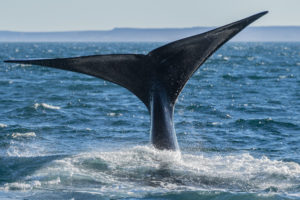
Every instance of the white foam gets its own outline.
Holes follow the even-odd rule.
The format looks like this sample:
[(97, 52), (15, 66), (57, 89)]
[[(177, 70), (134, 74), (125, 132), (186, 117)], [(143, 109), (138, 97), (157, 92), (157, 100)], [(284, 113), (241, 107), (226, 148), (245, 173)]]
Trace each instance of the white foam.
[(283, 79), (287, 78), (287, 76), (281, 75), (280, 74), (279, 79)]
[(113, 116), (111, 117), (118, 116), (122, 116), (124, 114), (120, 113), (116, 113), (112, 112), (111, 113), (107, 113), (107, 116)]
[(231, 58), (225, 56), (224, 55), (223, 60), (227, 61)]
[(44, 107), (42, 108), (57, 110), (61, 109), (61, 107), (57, 106), (50, 105), (45, 103), (35, 103), (34, 106), (35, 110), (36, 109), (39, 107)]
[(30, 141), (26, 140), (27, 141), (19, 140), (11, 140), (9, 146), (5, 152), (5, 156), (10, 157), (31, 157), (44, 156), (49, 155), (45, 150), (44, 146), (34, 142), (34, 140)]
[(7, 125), (2, 123), (0, 123), (0, 128), (4, 128), (8, 126)]
[(29, 132), (25, 133), (13, 133), (12, 136), (13, 138), (22, 137), (36, 137), (36, 136), (35, 132)]
[(247, 60), (252, 61), (256, 58), (253, 57), (247, 57)]
[(33, 182), (26, 183), (22, 182), (18, 182), (8, 183), (4, 184), (4, 190), (30, 190), (34, 188), (34, 187), (38, 187), (41, 186), (41, 182), (39, 181), (31, 181)]
[(228, 114), (226, 114), (226, 118), (232, 118), (232, 116)]
[(60, 183), (61, 183), (61, 181), (60, 177), (56, 177), (58, 178), (48, 181), (47, 182), (48, 185), (56, 185)]
[(31, 185), (26, 183), (22, 183), (16, 182), (14, 183), (6, 183), (4, 186), (4, 190), (26, 190), (31, 189)]

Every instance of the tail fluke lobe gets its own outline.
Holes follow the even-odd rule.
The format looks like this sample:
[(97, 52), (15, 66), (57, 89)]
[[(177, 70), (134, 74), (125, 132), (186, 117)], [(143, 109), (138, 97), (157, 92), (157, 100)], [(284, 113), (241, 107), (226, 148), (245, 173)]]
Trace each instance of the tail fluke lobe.
[(137, 54), (114, 54), (110, 55), (102, 55), (88, 56), (68, 58), (46, 59), (32, 60), (8, 60), (4, 62), (13, 63), (28, 64), (44, 66), (60, 69), (77, 72), (94, 76), (117, 84), (122, 86), (126, 88), (133, 93), (149, 108), (148, 86), (145, 82), (149, 74), (146, 72), (150, 69), (145, 69), (143, 64), (145, 55)]
[(192, 75), (209, 57), (211, 55), (225, 43), (251, 23), (267, 13), (267, 11), (265, 11), (233, 23), (221, 27), (204, 33), (179, 40), (158, 48), (150, 52), (148, 56), (157, 63), (156, 66), (157, 75), (167, 91), (170, 102), (174, 104), (178, 96), (188, 80)]

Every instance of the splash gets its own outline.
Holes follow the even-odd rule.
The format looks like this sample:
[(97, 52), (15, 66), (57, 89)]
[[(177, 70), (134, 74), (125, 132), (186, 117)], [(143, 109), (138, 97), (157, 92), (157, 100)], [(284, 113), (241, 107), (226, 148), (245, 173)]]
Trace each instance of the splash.
[(281, 194), (299, 195), (298, 189), (300, 185), (300, 165), (293, 162), (287, 162), (272, 160), (266, 157), (256, 158), (247, 153), (235, 155), (202, 155), (180, 154), (179, 152), (159, 151), (149, 146), (137, 146), (139, 147), (121, 149), (117, 151), (107, 151), (84, 153), (52, 161), (35, 172), (31, 175), (26, 177), (24, 182), (11, 183), (11, 185), (6, 185), (6, 189), (17, 189), (16, 185), (20, 184), (20, 190), (45, 189), (63, 189), (68, 188), (73, 191), (104, 195), (113, 198), (121, 198), (132, 197), (137, 198), (147, 196), (149, 193), (154, 194), (169, 192), (204, 191), (221, 191), (238, 193)]
[(49, 153), (47, 153), (44, 146), (35, 142), (32, 140), (36, 137), (28, 136), (15, 136), (9, 143), (9, 144), (8, 148), (4, 151), (0, 155), (4, 157), (1, 158), (9, 157), (28, 158), (35, 158), (40, 159), (40, 157), (47, 156), (49, 156)]

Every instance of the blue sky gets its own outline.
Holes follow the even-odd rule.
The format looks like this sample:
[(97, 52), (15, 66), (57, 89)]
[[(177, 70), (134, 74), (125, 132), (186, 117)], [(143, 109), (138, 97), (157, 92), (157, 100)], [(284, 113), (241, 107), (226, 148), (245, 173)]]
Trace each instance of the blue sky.
[(270, 13), (253, 24), (255, 26), (271, 26), (275, 25), (286, 26), (300, 26), (300, 0), (200, 0), (50, 0), (0, 0), (0, 6), (1, 10), (0, 15), (0, 30), (27, 31), (54, 31), (77, 30), (107, 30), (116, 27), (162, 28), (169, 27), (219, 26), (232, 22), (267, 9)]

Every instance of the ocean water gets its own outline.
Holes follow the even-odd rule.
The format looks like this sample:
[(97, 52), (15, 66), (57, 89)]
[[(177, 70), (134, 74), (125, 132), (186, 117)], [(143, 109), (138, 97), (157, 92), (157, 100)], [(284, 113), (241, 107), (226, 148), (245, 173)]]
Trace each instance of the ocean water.
[[(133, 95), (125, 89), (113, 84), (87, 75), (36, 66), (0, 63), (0, 199), (188, 199), (238, 200), (249, 199), (300, 199), (300, 43), (228, 43), (215, 53), (191, 78), (178, 99), (175, 109), (175, 126), (181, 153), (154, 150), (149, 143), (150, 123), (149, 115), (144, 105)], [(147, 53), (162, 43), (0, 43), (0, 60), (28, 58), (48, 58), (117, 53)]]

